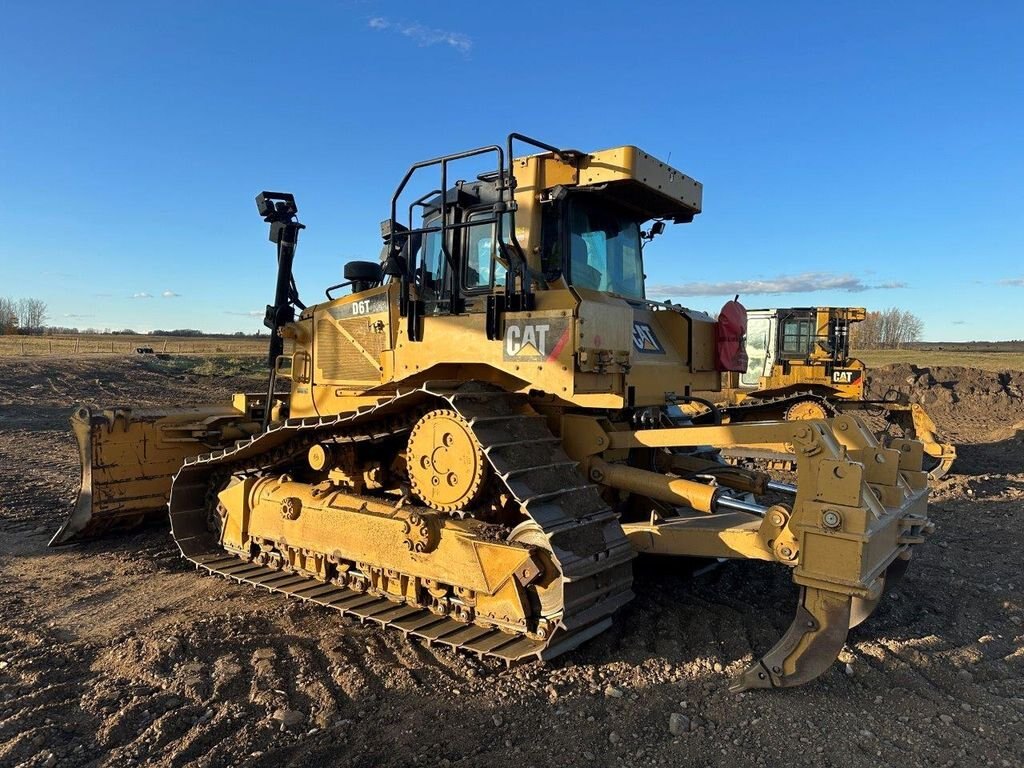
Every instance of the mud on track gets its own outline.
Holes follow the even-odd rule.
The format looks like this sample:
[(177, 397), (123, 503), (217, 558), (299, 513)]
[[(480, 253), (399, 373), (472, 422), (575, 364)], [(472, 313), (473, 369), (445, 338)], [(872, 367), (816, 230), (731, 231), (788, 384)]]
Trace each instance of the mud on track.
[[(694, 577), (676, 560), (637, 564), (637, 599), (618, 614), (612, 631), (545, 666), (535, 662), (512, 669), (431, 648), (308, 606), (187, 569), (166, 531), (154, 528), (122, 538), (51, 550), (45, 545), (74, 500), (78, 463), (65, 418), (75, 401), (145, 405), (204, 401), (254, 386), (252, 379), (200, 376), (186, 365), (127, 359), (0, 360), (0, 766), (455, 765), (473, 766), (617, 765), (1016, 766), (1024, 763), (1024, 534), (1024, 408), (1016, 376), (949, 368), (922, 373), (905, 366), (875, 371), (875, 381), (910, 389), (958, 445), (959, 462), (932, 495), (938, 531), (870, 622), (854, 631), (840, 661), (815, 684), (789, 691), (728, 694), (727, 679), (774, 642), (789, 623), (796, 596), (784, 568), (735, 562)], [(690, 717), (692, 731), (676, 737), (667, 728), (673, 711)]]

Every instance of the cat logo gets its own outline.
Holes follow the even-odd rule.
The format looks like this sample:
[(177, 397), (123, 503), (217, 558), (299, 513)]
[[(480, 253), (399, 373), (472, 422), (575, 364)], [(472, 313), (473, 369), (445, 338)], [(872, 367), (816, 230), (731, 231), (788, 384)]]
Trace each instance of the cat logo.
[(666, 353), (649, 324), (636, 321), (633, 325), (633, 344), (636, 350), (642, 353), (662, 354)]
[(504, 360), (546, 360), (558, 357), (568, 341), (569, 327), (567, 322), (559, 317), (548, 320), (539, 320), (534, 322), (512, 321), (507, 324), (503, 341)]
[(860, 371), (853, 369), (835, 369), (832, 373), (832, 383), (837, 384), (852, 384), (858, 380), (860, 375)]

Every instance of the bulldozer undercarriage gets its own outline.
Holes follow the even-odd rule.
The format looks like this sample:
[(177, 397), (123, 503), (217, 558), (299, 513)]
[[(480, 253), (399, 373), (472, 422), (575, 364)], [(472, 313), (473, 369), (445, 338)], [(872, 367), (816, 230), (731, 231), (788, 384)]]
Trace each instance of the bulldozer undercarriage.
[[(351, 416), (287, 420), (248, 442), (186, 462), (174, 479), (170, 499), (171, 530), (184, 556), (204, 570), (331, 607), (423, 639), (511, 662), (528, 657), (549, 658), (571, 649), (610, 626), (612, 613), (632, 598), (631, 547), (615, 515), (596, 488), (582, 478), (541, 417), (519, 396), (466, 384), (451, 388), (435, 385), (405, 393)], [(302, 468), (311, 450), (338, 453), (347, 445), (383, 441), (405, 435), (415, 453), (407, 472), (412, 490), (425, 482), (442, 490), (433, 509), (410, 497), (363, 496), (338, 490), (329, 483), (315, 485), (294, 481), (288, 473)], [(512, 503), (481, 505), (485, 517), (517, 509), (516, 518), (500, 523), (474, 519), (466, 504), (459, 507), (466, 519), (453, 516), (457, 502), (478, 498), (486, 471), (498, 495)], [(424, 414), (410, 426), (408, 413)]]
[[(814, 391), (792, 393), (772, 398), (749, 397), (738, 404), (719, 407), (719, 411), (729, 423), (774, 419), (797, 420), (830, 418), (840, 413), (860, 411), (880, 411), (886, 420), (886, 431), (876, 436), (884, 443), (889, 439), (888, 431), (892, 426), (898, 429), (900, 438), (919, 440), (923, 445), (928, 476), (935, 481), (948, 474), (956, 458), (955, 445), (943, 442), (933, 421), (920, 405), (884, 400), (858, 400), (830, 399)], [(723, 450), (723, 455), (734, 462), (748, 459), (763, 462), (774, 469), (790, 470), (795, 466), (791, 445), (771, 446), (731, 446)]]

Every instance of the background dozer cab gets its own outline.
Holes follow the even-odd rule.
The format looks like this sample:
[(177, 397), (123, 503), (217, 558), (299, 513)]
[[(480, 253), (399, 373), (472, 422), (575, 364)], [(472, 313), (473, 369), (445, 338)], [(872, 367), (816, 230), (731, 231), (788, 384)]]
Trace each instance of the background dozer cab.
[[(842, 412), (870, 410), (882, 414), (887, 426), (880, 438), (886, 441), (891, 427), (896, 427), (899, 436), (922, 441), (932, 477), (936, 479), (947, 474), (956, 456), (955, 446), (942, 441), (935, 424), (922, 407), (897, 391), (874, 393), (868, 391), (865, 363), (850, 355), (851, 325), (865, 320), (865, 308), (812, 307), (749, 310), (746, 344), (748, 363), (745, 371), (728, 373), (724, 376), (725, 418), (733, 422), (773, 418), (792, 419), (823, 418)], [(728, 455), (780, 459), (779, 452), (736, 447), (727, 451)]]
[[(741, 370), (737, 330), (702, 313), (645, 298), (643, 246), (670, 222), (690, 222), (701, 209), (702, 185), (632, 145), (583, 154), (512, 134), (506, 142), (413, 164), (400, 183), (383, 226), (381, 261), (346, 264), (345, 282), (327, 289), (325, 302), (306, 306), (299, 299), (291, 269), (300, 229), (294, 197), (265, 192), (256, 201), (278, 250), (275, 302), (269, 309), (271, 379), (263, 408), (196, 435), (206, 443), (166, 480), (171, 531), (183, 554), (200, 568), (344, 612), (424, 640), (506, 660), (550, 658), (607, 629), (616, 610), (632, 598), (632, 561), (637, 554), (766, 560), (789, 569), (800, 594), (791, 629), (735, 682), (737, 688), (792, 686), (814, 679), (833, 663), (850, 628), (866, 618), (930, 529), (920, 443), (904, 439), (885, 449), (851, 416), (793, 422), (694, 425), (681, 411), (694, 390), (720, 389), (722, 370)], [(792, 443), (797, 465), (796, 484), (723, 463), (718, 446)], [(474, 157), (492, 166), (468, 181), (450, 182), (453, 166)], [(135, 491), (130, 481), (105, 489), (130, 508)], [(153, 479), (140, 445), (131, 464)], [(514, 142), (529, 145), (535, 154), (513, 156)], [(739, 304), (725, 307), (723, 317), (741, 317)]]

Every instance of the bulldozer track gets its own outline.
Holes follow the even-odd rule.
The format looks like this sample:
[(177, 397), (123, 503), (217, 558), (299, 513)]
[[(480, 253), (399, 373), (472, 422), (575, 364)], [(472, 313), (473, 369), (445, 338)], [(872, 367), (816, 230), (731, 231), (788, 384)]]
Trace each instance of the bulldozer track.
[[(174, 477), (169, 504), (173, 536), (183, 555), (201, 569), (237, 581), (328, 607), (366, 622), (373, 622), (426, 641), (512, 662), (532, 657), (548, 659), (570, 650), (610, 627), (612, 613), (633, 598), (631, 560), (635, 555), (612, 510), (564, 452), (542, 416), (531, 409), (525, 397), (477, 383), (437, 382), (397, 394), (377, 405), (341, 416), (286, 420), (233, 447), (190, 458)], [(327, 583), (294, 571), (277, 570), (244, 560), (223, 550), (208, 523), (218, 480), (230, 473), (263, 474), (282, 470), (320, 439), (381, 440), (409, 428), (408, 415), (432, 404), (453, 408), (467, 420), (493, 471), (529, 519), (542, 530), (562, 578), (562, 604), (554, 630), (544, 639), (441, 616), (423, 607)]]
[[(772, 398), (758, 399), (751, 403), (744, 402), (739, 404), (718, 408), (725, 414), (739, 414), (754, 413), (760, 411), (768, 411), (781, 407), (786, 407), (802, 400), (812, 400), (821, 405), (830, 417), (838, 414), (839, 410), (827, 399), (818, 394), (810, 391), (792, 393)], [(750, 400), (754, 398), (746, 398)]]
[[(804, 400), (812, 400), (820, 405), (829, 417), (837, 415), (839, 410), (823, 396), (810, 391), (804, 391), (779, 396), (772, 398), (759, 399), (747, 398), (755, 401), (726, 406), (720, 406), (718, 410), (732, 420), (733, 415), (739, 415), (742, 422), (744, 416), (757, 415), (760, 411), (769, 414), (778, 409), (787, 407)], [(747, 447), (722, 448), (721, 454), (727, 461), (734, 462), (748, 460), (760, 462), (772, 469), (785, 470), (795, 470), (795, 457), (791, 454), (777, 451)]]

